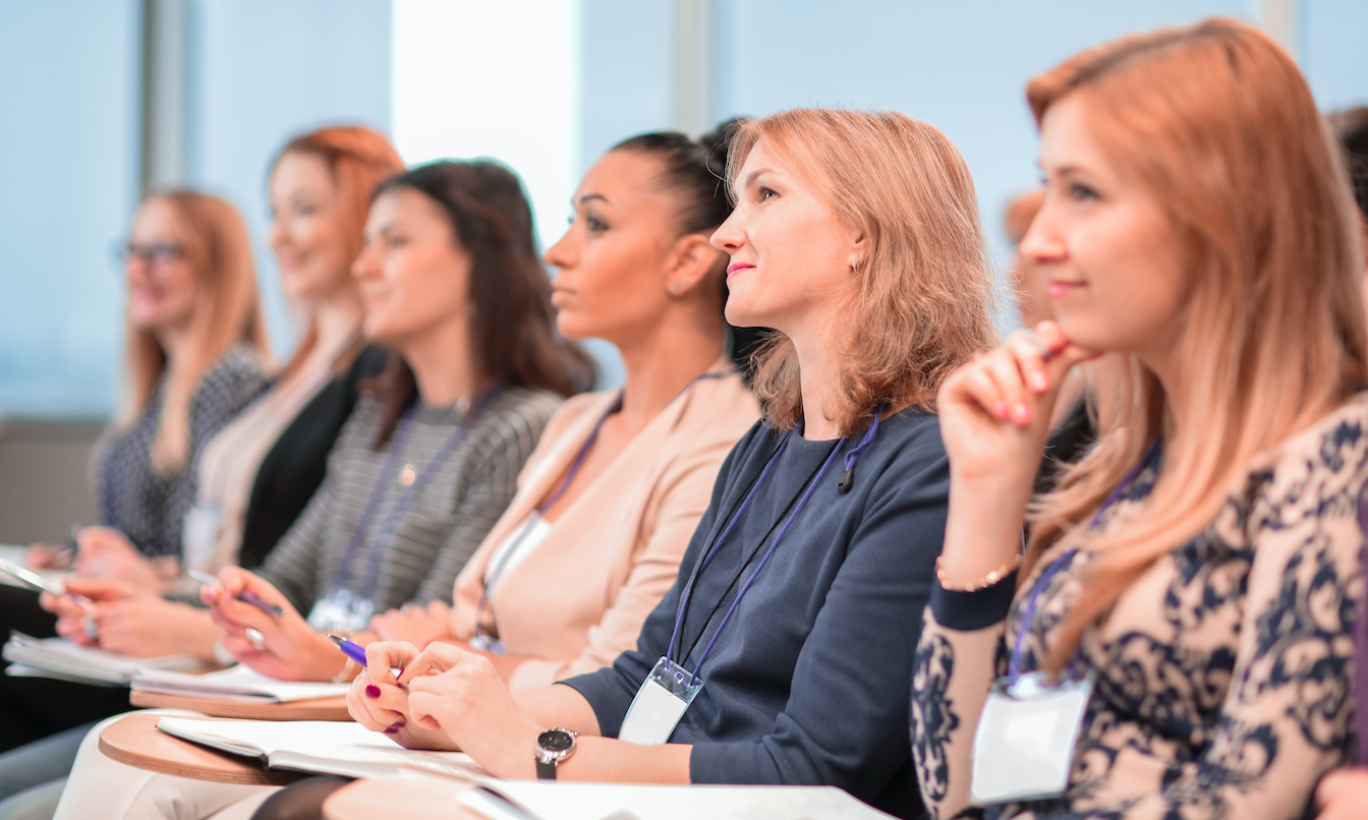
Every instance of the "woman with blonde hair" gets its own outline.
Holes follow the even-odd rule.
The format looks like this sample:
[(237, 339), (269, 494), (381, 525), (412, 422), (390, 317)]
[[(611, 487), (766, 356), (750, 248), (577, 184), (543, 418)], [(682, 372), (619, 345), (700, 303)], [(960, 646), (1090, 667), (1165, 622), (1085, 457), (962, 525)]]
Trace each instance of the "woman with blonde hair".
[[(1129, 37), (1081, 53), (1030, 81), (1027, 94), (1041, 130), (1047, 198), (1022, 247), (1046, 271), (1056, 317), (966, 366), (946, 381), (938, 398), (953, 486), (943, 554), (917, 654), (913, 702), (913, 745), (922, 791), (935, 817), (974, 815), (973, 804), (1001, 817), (1303, 817), (1318, 776), (1344, 760), (1353, 743), (1350, 689), (1351, 625), (1364, 593), (1357, 577), (1368, 462), (1368, 338), (1360, 289), (1362, 253), (1346, 177), (1304, 80), (1289, 56), (1266, 36), (1239, 21), (1213, 21)], [(1106, 402), (1096, 447), (1064, 475), (1056, 491), (1032, 503), (1031, 487), (1061, 379), (1072, 366), (1100, 353), (1098, 384)], [(1032, 538), (1023, 558), (1020, 527), (1029, 518)]]
[[(742, 124), (728, 168), (737, 208), (711, 238), (729, 256), (727, 318), (733, 325), (774, 327), (779, 333), (760, 356), (755, 383), (764, 415), (728, 456), (671, 590), (645, 621), (634, 650), (621, 653), (611, 667), (512, 696), (488, 659), (450, 644), (374, 643), (348, 698), (355, 719), (411, 748), (462, 749), (499, 777), (670, 783), (831, 784), (902, 818), (921, 815), (904, 729), (913, 646), (943, 532), (949, 476), (932, 401), (943, 377), (995, 342), (989, 311), (991, 288), (972, 181), (962, 158), (940, 131), (902, 114), (798, 109)], [(647, 700), (682, 697), (669, 720), (630, 708), (639, 690)], [(405, 667), (397, 682), (389, 667)]]

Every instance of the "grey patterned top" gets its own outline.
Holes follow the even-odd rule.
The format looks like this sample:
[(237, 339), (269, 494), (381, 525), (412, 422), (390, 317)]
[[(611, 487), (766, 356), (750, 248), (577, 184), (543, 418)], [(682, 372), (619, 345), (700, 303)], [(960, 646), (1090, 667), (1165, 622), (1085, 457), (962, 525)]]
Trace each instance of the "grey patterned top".
[[(316, 601), (338, 587), (372, 602), (376, 613), (410, 602), (424, 603), (436, 599), (450, 603), (454, 580), (513, 498), (519, 473), (561, 400), (550, 392), (506, 387), (477, 414), (473, 409), (467, 427), (436, 472), (426, 475), (437, 453), (451, 441), (465, 414), (458, 408), (435, 408), (416, 403), (389, 443), (378, 452), (372, 448), (384, 419), (382, 404), (369, 394), (359, 400), (329, 459), (327, 477), (298, 520), (269, 556), (260, 573), (283, 593), (306, 615)], [(413, 486), (418, 491), (405, 510), (405, 494)], [(405, 466), (414, 482), (405, 484)], [(355, 541), (355, 551), (348, 562), (346, 557)]]
[(94, 461), (101, 524), (121, 531), (146, 557), (180, 556), (183, 520), (196, 499), (195, 461), (203, 445), (269, 386), (269, 381), (255, 352), (246, 344), (233, 346), (206, 371), (195, 391), (190, 405), (189, 446), (185, 465), (173, 474), (159, 475), (151, 464), (151, 450), (162, 413), (164, 383), (159, 380), (142, 414), (131, 428), (108, 436), (98, 446)]

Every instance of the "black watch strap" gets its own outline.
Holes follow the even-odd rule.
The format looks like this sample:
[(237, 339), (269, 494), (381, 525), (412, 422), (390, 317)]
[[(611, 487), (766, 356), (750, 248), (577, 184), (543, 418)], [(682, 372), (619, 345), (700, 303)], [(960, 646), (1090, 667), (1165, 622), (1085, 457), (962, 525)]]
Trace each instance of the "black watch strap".
[(539, 757), (536, 761), (536, 772), (538, 780), (557, 780), (557, 762), (543, 762)]

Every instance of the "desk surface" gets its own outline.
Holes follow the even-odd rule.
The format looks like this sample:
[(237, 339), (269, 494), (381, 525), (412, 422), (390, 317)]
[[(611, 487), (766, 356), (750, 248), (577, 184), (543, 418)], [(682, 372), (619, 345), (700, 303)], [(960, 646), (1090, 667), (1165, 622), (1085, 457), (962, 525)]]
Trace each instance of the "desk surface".
[(370, 780), (362, 779), (349, 784), (328, 797), (323, 804), (323, 816), (328, 820), (373, 820), (380, 817), (401, 817), (407, 820), (486, 820), (483, 816), (458, 805), (456, 801), (459, 794), (471, 788), (470, 784), (457, 781), (425, 780)]
[(344, 696), (280, 703), (247, 703), (215, 699), (156, 693), (133, 690), (130, 697), (131, 704), (138, 707), (183, 709), (223, 718), (265, 720), (290, 720), (351, 721)]
[(309, 775), (296, 772), (266, 770), (261, 762), (212, 750), (158, 731), (155, 724), (163, 715), (131, 714), (107, 726), (100, 735), (99, 748), (108, 757), (124, 764), (151, 771), (189, 778), (226, 783), (250, 785), (287, 785)]

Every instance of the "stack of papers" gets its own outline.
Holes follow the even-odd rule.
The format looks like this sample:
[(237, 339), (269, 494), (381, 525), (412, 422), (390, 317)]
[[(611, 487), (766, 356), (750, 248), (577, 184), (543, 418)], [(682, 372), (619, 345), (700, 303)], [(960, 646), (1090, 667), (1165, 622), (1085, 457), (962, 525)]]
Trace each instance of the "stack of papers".
[(163, 717), (157, 723), (158, 730), (196, 743), (234, 754), (263, 760), (269, 767), (379, 779), (438, 778), (466, 780), (489, 776), (487, 772), (464, 753), (406, 750), (383, 735), (369, 730), (356, 723), (316, 721), (216, 721)]
[(281, 703), (331, 697), (345, 696), (350, 685), (346, 683), (292, 682), (276, 680), (263, 675), (244, 665), (239, 664), (224, 670), (197, 675), (161, 670), (140, 671), (132, 680), (132, 689), (139, 691), (248, 703)]
[(203, 661), (188, 655), (176, 655), (148, 658), (136, 658), (80, 646), (64, 638), (36, 639), (15, 631), (0, 651), (0, 655), (12, 664), (6, 671), (11, 676), (42, 677), (106, 686), (127, 686), (137, 673), (155, 670), (190, 670), (203, 668)]
[(873, 808), (837, 788), (828, 786), (739, 786), (705, 785), (674, 786), (540, 781), (477, 780), (476, 789), (460, 794), (459, 803), (493, 820), (717, 820), (889, 820), (890, 816)]

